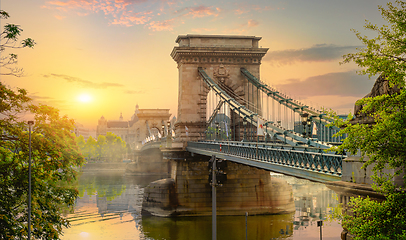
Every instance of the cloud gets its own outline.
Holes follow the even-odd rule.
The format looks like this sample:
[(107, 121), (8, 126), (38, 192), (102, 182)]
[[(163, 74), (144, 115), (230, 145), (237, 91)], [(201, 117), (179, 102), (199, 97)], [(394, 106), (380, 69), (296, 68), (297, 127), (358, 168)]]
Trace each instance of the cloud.
[(55, 15), (54, 17), (59, 20), (61, 20), (67, 17), (65, 16)]
[(248, 19), (248, 27), (255, 27), (259, 25), (259, 22), (255, 20), (250, 19), (249, 21)]
[(180, 14), (184, 16), (191, 16), (194, 18), (199, 18), (209, 16), (218, 16), (219, 12), (221, 12), (221, 8), (209, 7), (202, 5), (199, 6), (195, 7), (186, 7), (176, 11), (175, 10), (175, 14)]
[(39, 96), (34, 93), (35, 94), (30, 94), (29, 97), (35, 101), (48, 100), (53, 100), (54, 98), (43, 96)]
[[(258, 5), (238, 4), (226, 4), (221, 2), (217, 2), (213, 5), (207, 5), (203, 4), (191, 6), (185, 6), (189, 1), (169, 0), (46, 0), (45, 4), (41, 7), (48, 9), (61, 11), (60, 14), (53, 14), (58, 19), (68, 16), (68, 11), (79, 16), (85, 16), (96, 13), (102, 14), (108, 20), (108, 24), (113, 25), (120, 25), (129, 27), (136, 25), (144, 25), (153, 31), (162, 31), (173, 30), (176, 23), (184, 23), (186, 19), (191, 19), (209, 17), (215, 18), (224, 16), (229, 13), (238, 15), (243, 18), (253, 14), (251, 12), (259, 12), (278, 9), (270, 6), (260, 7)], [(253, 27), (258, 25), (258, 21), (250, 20), (249, 26)]]
[(251, 28), (255, 27), (259, 25), (259, 22), (255, 20), (250, 19), (245, 23), (237, 25), (235, 28), (228, 28), (225, 32), (225, 33), (230, 34), (243, 34), (249, 30)]
[(250, 10), (246, 8), (237, 8), (239, 9), (235, 9), (234, 12), (236, 15), (240, 15), (250, 12)]
[(124, 91), (124, 93), (129, 94), (144, 94), (147, 92), (143, 90), (136, 91), (130, 90), (126, 90), (128, 91)]
[(302, 81), (298, 79), (289, 79), (284, 83), (276, 85), (276, 89), (283, 89), (289, 92), (289, 95), (294, 96), (300, 96), (307, 97), (316, 96), (333, 95), (341, 97), (351, 96), (352, 97), (357, 97), (361, 98), (371, 91), (374, 81), (369, 79), (365, 76), (358, 75), (353, 71), (349, 71), (347, 72), (342, 72), (330, 73), (322, 75), (314, 76), (308, 78)]
[(111, 24), (116, 25), (132, 26), (135, 24), (144, 24), (148, 22), (151, 18), (152, 11), (148, 11), (150, 12), (131, 13), (124, 13), (119, 17), (121, 18), (115, 18), (111, 23)]
[(60, 110), (67, 110), (71, 108), (71, 106), (67, 101), (63, 100), (58, 100), (52, 97), (38, 95), (38, 92), (34, 92), (36, 93), (29, 94), (29, 96), (33, 101), (34, 104), (42, 104), (55, 107)]
[(317, 62), (330, 61), (342, 58), (343, 55), (362, 46), (339, 46), (332, 44), (318, 44), (309, 48), (299, 49), (291, 49), (279, 51), (275, 51), (269, 52), (263, 60), (269, 62), (273, 65), (285, 65), (292, 64), (296, 62)]
[(252, 11), (258, 12), (261, 13), (265, 11), (269, 11), (285, 9), (282, 7), (275, 7), (259, 5), (250, 5), (245, 2), (241, 2), (239, 3), (234, 3), (235, 6), (236, 4), (236, 9), (232, 10), (233, 11), (235, 15), (241, 15), (249, 13)]
[(264, 11), (277, 10), (275, 9), (280, 10), (285, 8), (281, 8), (277, 7), (277, 8), (269, 6), (264, 6), (254, 5), (253, 8), (255, 11), (262, 12)]
[(124, 85), (116, 83), (103, 82), (101, 83), (96, 83), (86, 80), (81, 79), (77, 77), (70, 76), (62, 74), (51, 74), (47, 75), (43, 75), (43, 77), (47, 78), (52, 77), (66, 80), (67, 82), (74, 83), (81, 85), (83, 87), (99, 89), (104, 89), (110, 87), (123, 87)]
[(132, 26), (138, 24), (144, 24), (150, 20), (151, 18), (152, 11), (144, 10), (140, 11), (140, 5), (149, 2), (146, 0), (64, 0), (51, 0), (46, 2), (43, 8), (54, 9), (64, 12), (66, 12), (70, 10), (73, 11), (80, 16), (85, 16), (94, 13), (103, 12), (106, 17), (110, 22), (110, 24), (118, 24), (126, 26)]
[(154, 31), (165, 31), (163, 30), (169, 31), (173, 30), (174, 20), (176, 19), (167, 19), (169, 20), (159, 21), (153, 21), (150, 23), (149, 24), (148, 28)]

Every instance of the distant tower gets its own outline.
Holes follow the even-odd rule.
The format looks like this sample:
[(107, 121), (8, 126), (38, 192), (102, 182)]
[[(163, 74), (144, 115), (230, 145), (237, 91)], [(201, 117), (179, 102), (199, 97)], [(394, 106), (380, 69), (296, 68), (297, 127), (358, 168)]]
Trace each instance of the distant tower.
[(138, 116), (137, 116), (139, 112), (139, 108), (138, 104), (136, 104), (135, 109), (135, 111), (131, 118), (131, 121), (129, 123), (130, 127), (136, 122), (138, 121)]
[(122, 121), (123, 121), (122, 111), (120, 114), (119, 120)]
[(98, 121), (98, 124), (96, 132), (96, 137), (98, 137), (100, 135), (106, 135), (107, 131), (107, 121), (104, 117), (103, 115)]

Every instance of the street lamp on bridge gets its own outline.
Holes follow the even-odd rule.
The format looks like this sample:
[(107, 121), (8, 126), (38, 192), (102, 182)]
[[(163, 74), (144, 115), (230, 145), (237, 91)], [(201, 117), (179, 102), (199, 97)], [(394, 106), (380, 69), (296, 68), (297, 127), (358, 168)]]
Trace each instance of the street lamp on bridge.
[(243, 141), (247, 140), (246, 139), (246, 130), (247, 122), (245, 118), (244, 117), (243, 122), (244, 130)]
[(215, 140), (218, 140), (219, 128), (219, 123), (217, 122), (215, 122), (216, 127), (215, 132)]
[(308, 118), (309, 114), (307, 113), (302, 113), (301, 116), (303, 128), (303, 136), (305, 139), (306, 135), (306, 126), (308, 123)]

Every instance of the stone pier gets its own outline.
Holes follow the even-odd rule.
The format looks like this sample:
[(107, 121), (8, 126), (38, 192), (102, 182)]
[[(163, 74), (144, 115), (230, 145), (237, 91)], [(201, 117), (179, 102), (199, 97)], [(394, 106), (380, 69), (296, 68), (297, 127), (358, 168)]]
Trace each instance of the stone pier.
[[(184, 142), (189, 141), (195, 141), (201, 139), (207, 127), (207, 100), (209, 89), (207, 85), (200, 77), (198, 73), (199, 66), (216, 82), (226, 89), (228, 89), (228, 93), (250, 102), (252, 105), (246, 107), (256, 112), (256, 109), (261, 109), (261, 101), (250, 92), (248, 86), (248, 82), (240, 72), (240, 68), (245, 67), (251, 74), (260, 79), (260, 70), (261, 60), (268, 50), (268, 48), (262, 48), (258, 45), (262, 37), (250, 36), (216, 35), (200, 35), (188, 34), (186, 35), (179, 35), (176, 40), (178, 46), (174, 47), (171, 56), (177, 64), (179, 74), (178, 107), (177, 121), (175, 125), (175, 130), (177, 138)], [(186, 127), (189, 131), (186, 135)]]
[[(171, 160), (171, 178), (159, 180), (152, 183), (145, 189), (143, 203), (143, 212), (156, 216), (166, 217), (179, 216), (207, 216), (212, 214), (212, 199), (211, 186), (209, 182), (208, 158), (204, 156), (191, 156), (190, 153), (179, 151), (176, 158)], [(228, 161), (225, 171), (227, 174), (227, 179), (223, 186), (217, 187), (217, 215), (244, 215), (247, 211), (250, 215), (271, 214), (281, 214), (290, 213), (295, 211), (291, 186), (284, 180), (272, 177), (268, 171), (239, 164)]]

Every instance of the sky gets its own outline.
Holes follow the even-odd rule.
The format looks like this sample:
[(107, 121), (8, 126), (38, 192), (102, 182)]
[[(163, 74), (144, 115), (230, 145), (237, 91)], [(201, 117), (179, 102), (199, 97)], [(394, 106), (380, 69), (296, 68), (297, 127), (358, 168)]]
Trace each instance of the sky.
[(141, 109), (169, 109), (174, 117), (177, 113), (178, 89), (178, 72), (177, 65), (170, 55), (178, 35), (192, 34), (241, 35), (262, 37), (260, 46), (269, 49), (262, 62), (260, 79), (294, 98), (316, 107), (331, 108), (342, 114), (353, 110), (354, 102), (371, 91), (375, 79), (357, 75), (358, 67), (352, 63), (340, 65), (343, 55), (363, 47), (351, 28), (372, 37), (376, 34), (364, 29), (365, 19), (379, 25), (385, 24), (377, 5), (386, 6), (387, 1), (377, 0), (270, 0), (237, 1), (209, 0), (194, 1), (186, 0), (1, 0), (1, 9), (9, 13), (10, 18), (1, 21), (1, 28), (7, 23), (19, 24), (22, 29), (21, 39), (32, 38), (37, 43), (33, 49), (15, 49), (11, 52), (18, 54), (18, 66), (24, 69), (25, 76), (21, 78), (2, 76), (1, 81), (11, 87), (25, 88), (35, 102), (46, 104), (60, 109), (62, 115), (66, 115), (89, 128), (96, 128), (98, 119), (103, 116), (109, 120), (118, 120), (121, 112), (125, 120), (130, 120), (137, 103)]

